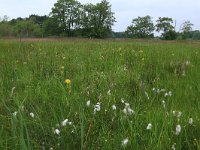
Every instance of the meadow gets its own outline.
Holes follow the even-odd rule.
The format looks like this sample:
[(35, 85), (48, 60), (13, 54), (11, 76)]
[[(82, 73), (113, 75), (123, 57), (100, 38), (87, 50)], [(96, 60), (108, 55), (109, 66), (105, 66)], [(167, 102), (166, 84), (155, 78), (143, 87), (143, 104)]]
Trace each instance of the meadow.
[(200, 149), (200, 42), (187, 41), (183, 42), (140, 41), (134, 40), (75, 40), (46, 40), (42, 41), (32, 40), (21, 41), (15, 40), (0, 40), (0, 149), (6, 149), (17, 150), (28, 149), (61, 150), (65, 149), (100, 150), (117, 150), (121, 149), (150, 150), (196, 150)]

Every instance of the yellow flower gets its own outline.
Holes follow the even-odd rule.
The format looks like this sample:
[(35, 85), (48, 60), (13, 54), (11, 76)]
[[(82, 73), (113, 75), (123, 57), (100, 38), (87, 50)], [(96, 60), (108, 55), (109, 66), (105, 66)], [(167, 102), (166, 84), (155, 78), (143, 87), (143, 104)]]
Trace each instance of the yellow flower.
[(71, 80), (69, 79), (67, 79), (63, 82), (66, 84), (70, 84), (71, 82)]

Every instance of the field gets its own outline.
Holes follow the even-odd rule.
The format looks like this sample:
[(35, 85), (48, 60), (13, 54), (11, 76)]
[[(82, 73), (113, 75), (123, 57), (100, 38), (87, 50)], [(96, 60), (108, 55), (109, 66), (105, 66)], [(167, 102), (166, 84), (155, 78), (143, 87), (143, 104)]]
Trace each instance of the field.
[(19, 42), (18, 40), (0, 40), (0, 138), (0, 149), (20, 150), (25, 149), (64, 150), (62, 149), (76, 150), (80, 149), (85, 150), (90, 149), (117, 150), (121, 149), (150, 150), (182, 150), (196, 150), (200, 149), (200, 42), (173, 42), (122, 40), (75, 40), (28, 40)]

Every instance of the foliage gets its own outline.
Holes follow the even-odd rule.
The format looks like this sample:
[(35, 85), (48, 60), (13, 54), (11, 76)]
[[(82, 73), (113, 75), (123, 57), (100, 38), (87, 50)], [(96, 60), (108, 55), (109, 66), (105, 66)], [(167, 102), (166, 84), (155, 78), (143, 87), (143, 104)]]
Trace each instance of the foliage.
[(80, 23), (81, 17), (80, 19), (81, 11), (81, 5), (78, 1), (74, 0), (58, 0), (54, 5), (53, 9), (52, 7), (52, 12), (50, 13), (50, 17), (52, 17), (54, 21), (55, 19), (61, 30), (60, 32), (61, 32), (67, 35), (68, 36), (73, 36), (73, 31), (79, 28), (80, 28)]
[(109, 33), (110, 34), (112, 30), (111, 28), (115, 21), (114, 14), (115, 13), (111, 12), (111, 6), (107, 0), (102, 0), (101, 3), (97, 3), (96, 5), (91, 4), (87, 4), (83, 6), (83, 17), (82, 21), (83, 35), (87, 35), (87, 37), (91, 37), (102, 38), (107, 37)]
[(193, 24), (189, 21), (187, 21), (183, 22), (183, 24), (181, 26), (181, 30), (180, 28), (181, 32), (181, 38), (183, 39), (185, 39), (189, 38), (189, 35), (192, 30), (192, 28)]
[(134, 19), (133, 18), (132, 25), (127, 27), (127, 31), (126, 31), (129, 37), (144, 38), (153, 37), (154, 25), (151, 17), (147, 15), (148, 16), (143, 17), (139, 17)]
[(163, 39), (170, 40), (175, 39), (176, 37), (175, 29), (173, 25), (172, 26), (173, 20), (172, 18), (164, 17), (159, 17), (157, 21), (155, 22), (157, 22), (156, 27), (156, 31), (160, 32), (161, 31), (163, 32), (161, 36), (162, 36)]

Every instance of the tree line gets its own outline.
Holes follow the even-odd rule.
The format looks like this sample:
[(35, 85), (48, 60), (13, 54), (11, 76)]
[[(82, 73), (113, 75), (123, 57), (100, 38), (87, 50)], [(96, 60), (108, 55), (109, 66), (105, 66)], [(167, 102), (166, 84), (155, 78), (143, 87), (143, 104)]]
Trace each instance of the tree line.
[(193, 31), (192, 28), (193, 24), (189, 21), (185, 21), (182, 25), (180, 31), (176, 33), (173, 19), (168, 17), (159, 17), (157, 20), (155, 26), (152, 20), (152, 17), (148, 15), (143, 17), (133, 18), (131, 25), (127, 27), (126, 31), (122, 32), (113, 32), (112, 27), (116, 21), (114, 16), (114, 12), (112, 12), (110, 3), (106, 0), (102, 0), (100, 3), (92, 4), (90, 3), (86, 4), (82, 4), (76, 0), (58, 0), (54, 5), (51, 11), (48, 16), (31, 15), (26, 18), (18, 18), (10, 20), (7, 16), (3, 16), (0, 20), (0, 37), (47, 37), (51, 36), (66, 37), (77, 37), (100, 38), (112, 37), (121, 38), (153, 38), (156, 31), (157, 32), (161, 33), (160, 38), (168, 40), (181, 39), (200, 39), (200, 31)]

